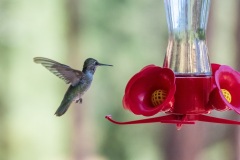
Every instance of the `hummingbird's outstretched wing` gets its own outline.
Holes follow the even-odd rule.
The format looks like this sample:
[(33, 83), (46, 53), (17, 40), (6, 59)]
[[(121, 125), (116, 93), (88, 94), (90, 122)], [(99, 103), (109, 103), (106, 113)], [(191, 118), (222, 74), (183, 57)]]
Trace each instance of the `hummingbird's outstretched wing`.
[(81, 71), (73, 69), (72, 68), (68, 66), (55, 61), (47, 58), (41, 57), (35, 57), (34, 60), (35, 63), (39, 63), (41, 64), (54, 74), (65, 81), (68, 85), (70, 82), (72, 86), (74, 86), (79, 83), (81, 79), (82, 79), (84, 75)]

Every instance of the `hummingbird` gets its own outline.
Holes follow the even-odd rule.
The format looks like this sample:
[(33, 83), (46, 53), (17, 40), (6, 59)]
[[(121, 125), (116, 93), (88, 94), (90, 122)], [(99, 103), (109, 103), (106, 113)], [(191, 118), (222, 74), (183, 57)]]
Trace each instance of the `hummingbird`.
[(70, 85), (64, 96), (63, 100), (58, 108), (55, 113), (56, 116), (61, 116), (67, 111), (69, 107), (72, 102), (78, 103), (82, 103), (82, 97), (84, 93), (88, 90), (92, 82), (95, 71), (98, 66), (111, 66), (113, 65), (99, 63), (98, 61), (92, 58), (89, 58), (84, 61), (84, 63), (82, 71), (73, 69), (73, 68), (50, 59), (42, 57), (35, 57), (34, 60), (35, 63), (39, 63), (41, 64), (51, 72), (57, 76), (62, 79), (68, 84), (70, 84)]

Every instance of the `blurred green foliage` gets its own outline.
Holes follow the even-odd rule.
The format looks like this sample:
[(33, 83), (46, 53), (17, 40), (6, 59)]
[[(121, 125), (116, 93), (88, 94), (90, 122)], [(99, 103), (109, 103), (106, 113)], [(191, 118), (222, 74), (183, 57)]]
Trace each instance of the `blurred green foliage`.
[[(90, 153), (86, 153), (86, 159), (107, 160), (153, 160), (166, 159), (168, 152), (164, 149), (168, 143), (167, 135), (177, 132), (174, 125), (167, 126), (159, 124), (128, 126), (118, 126), (111, 124), (104, 119), (105, 115), (112, 114), (115, 119), (122, 120), (139, 119), (143, 117), (133, 115), (123, 109), (122, 102), (125, 86), (129, 79), (144, 66), (150, 64), (162, 65), (167, 44), (168, 33), (163, 1), (155, 0), (148, 1), (144, 0), (133, 1), (129, 0), (82, 0), (78, 2), (79, 30), (76, 34), (78, 39), (78, 53), (72, 54), (68, 53), (67, 29), (69, 24), (67, 5), (68, 1), (46, 0), (39, 1), (35, 0), (0, 0), (0, 160), (64, 160), (75, 159), (72, 155), (72, 142), (79, 139), (84, 141), (83, 145), (89, 143)], [(72, 137), (73, 128), (72, 117), (75, 105), (62, 117), (58, 118), (53, 115), (61, 101), (67, 86), (64, 82), (52, 75), (40, 65), (34, 64), (32, 58), (36, 56), (47, 57), (81, 70), (85, 58), (93, 57), (103, 63), (113, 64), (114, 68), (97, 68), (92, 86), (83, 98), (83, 104), (77, 106), (86, 115), (83, 119), (84, 124), (81, 129), (88, 137)], [(214, 27), (209, 48), (211, 53), (211, 59), (220, 63), (227, 63), (234, 67), (235, 46), (234, 31), (235, 21), (234, 16), (223, 18), (227, 11), (228, 15), (236, 13), (235, 1), (215, 1), (214, 5), (218, 7), (211, 11), (213, 16), (218, 18), (214, 21)], [(203, 148), (199, 152), (198, 159), (226, 159), (232, 153), (230, 149), (225, 156), (222, 152), (225, 146), (233, 146), (228, 138)], [(77, 54), (80, 58), (77, 65), (72, 63), (69, 59)], [(210, 131), (201, 131), (210, 136), (217, 134)], [(223, 62), (228, 53), (233, 53), (232, 57)], [(194, 131), (195, 126), (191, 126)], [(176, 145), (172, 143), (168, 145)]]

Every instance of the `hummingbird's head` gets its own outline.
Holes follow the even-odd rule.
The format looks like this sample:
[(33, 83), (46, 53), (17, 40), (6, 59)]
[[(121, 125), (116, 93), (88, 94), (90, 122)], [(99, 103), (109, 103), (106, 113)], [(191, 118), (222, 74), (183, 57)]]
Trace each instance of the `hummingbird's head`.
[(93, 74), (94, 74), (95, 71), (97, 66), (111, 66), (113, 65), (99, 63), (98, 61), (92, 58), (89, 58), (85, 60), (83, 67), (83, 71), (84, 73), (88, 71), (89, 72)]

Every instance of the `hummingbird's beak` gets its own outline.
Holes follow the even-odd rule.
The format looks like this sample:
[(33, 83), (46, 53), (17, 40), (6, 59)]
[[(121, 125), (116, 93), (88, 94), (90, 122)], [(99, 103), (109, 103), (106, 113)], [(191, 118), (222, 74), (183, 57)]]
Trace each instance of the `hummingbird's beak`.
[(112, 66), (114, 65), (104, 64), (97, 62), (97, 66)]

